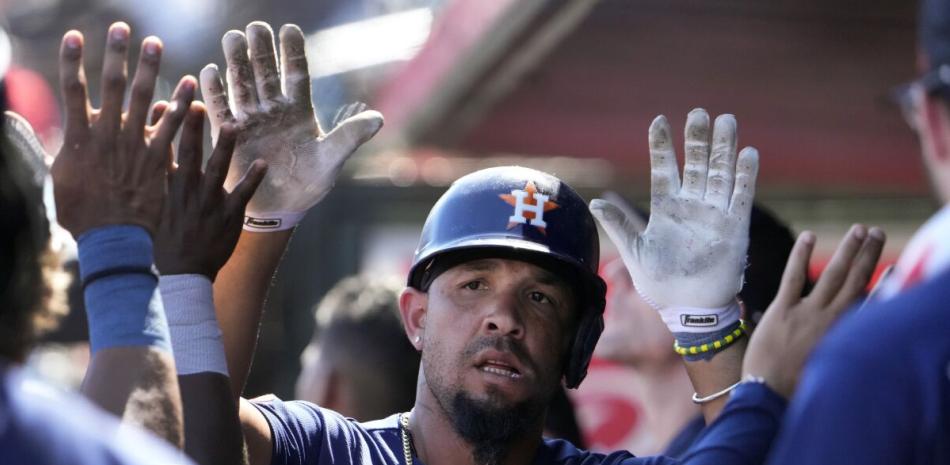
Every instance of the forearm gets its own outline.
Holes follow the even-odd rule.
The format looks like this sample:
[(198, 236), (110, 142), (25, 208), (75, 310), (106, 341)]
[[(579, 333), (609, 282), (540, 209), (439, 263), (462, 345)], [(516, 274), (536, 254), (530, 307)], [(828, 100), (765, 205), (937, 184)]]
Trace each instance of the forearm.
[(238, 416), (238, 403), (231, 395), (231, 383), (227, 376), (217, 373), (206, 373), (178, 376), (184, 410), (185, 434), (185, 452), (199, 464), (237, 464), (246, 463), (242, 433)]
[(214, 295), (217, 318), (221, 328), (234, 399), (239, 398), (250, 369), (266, 298), (273, 276), (294, 230), (276, 232), (262, 233), (243, 231), (233, 254), (227, 263), (218, 274), (214, 284)]
[(210, 278), (201, 274), (178, 274), (160, 277), (160, 287), (168, 318), (171, 340), (173, 345), (184, 412), (185, 452), (200, 464), (241, 463), (243, 445), (237, 413), (237, 402), (232, 396), (223, 347), (221, 333), (216, 320)]
[(84, 295), (89, 323), (92, 360), (82, 386), (82, 393), (106, 410), (130, 422), (142, 425), (174, 444), (181, 446), (183, 435), (181, 404), (164, 312), (157, 288), (157, 279), (150, 271), (152, 264), (152, 242), (144, 229), (133, 226), (107, 226), (89, 232), (79, 237), (80, 270), (85, 286)]
[[(684, 360), (685, 366), (695, 391), (699, 397), (705, 397), (722, 390), (737, 383), (741, 379), (742, 362), (748, 342), (747, 338), (742, 338), (721, 352), (713, 355), (711, 359), (690, 361)], [(728, 394), (700, 405), (704, 417), (707, 425), (711, 424), (718, 416), (723, 409), (729, 398)]]
[(734, 391), (719, 416), (707, 427), (682, 459), (681, 463), (691, 465), (708, 464), (751, 465), (764, 463), (773, 442), (778, 432), (786, 406), (786, 400), (763, 384), (754, 382), (747, 382), (739, 385)]
[(172, 356), (166, 351), (150, 347), (115, 347), (98, 351), (93, 356), (81, 388), (83, 394), (102, 408), (130, 423), (139, 425), (179, 447), (183, 445), (182, 418), (182, 400), (179, 394)]

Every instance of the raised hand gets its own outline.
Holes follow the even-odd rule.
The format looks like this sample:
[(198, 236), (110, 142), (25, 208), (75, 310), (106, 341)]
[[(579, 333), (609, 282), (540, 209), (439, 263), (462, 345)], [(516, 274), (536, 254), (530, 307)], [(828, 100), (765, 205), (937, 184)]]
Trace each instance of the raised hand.
[(651, 165), (651, 211), (647, 227), (643, 232), (621, 207), (604, 200), (596, 199), (591, 202), (590, 209), (617, 247), (640, 293), (656, 307), (682, 307), (715, 308), (731, 305), (741, 288), (748, 244), (748, 231), (759, 155), (754, 148), (744, 148), (737, 158), (736, 121), (732, 115), (720, 115), (715, 121), (710, 142), (710, 121), (706, 110), (696, 109), (689, 113), (686, 125), (685, 163), (682, 185), (680, 181), (670, 126), (664, 116), (656, 117), (649, 130)]
[(806, 280), (809, 260), (817, 238), (810, 232), (803, 232), (792, 249), (778, 293), (753, 334), (745, 356), (743, 371), (746, 376), (760, 377), (773, 389), (787, 398), (793, 394), (805, 362), (814, 347), (836, 319), (857, 300), (866, 288), (880, 256), (885, 240), (884, 232), (877, 228), (868, 229), (862, 225), (854, 225), (843, 239), (812, 291), (806, 298), (801, 296)]
[(284, 25), (280, 31), (280, 58), (279, 71), (272, 30), (265, 22), (254, 22), (248, 25), (246, 32), (230, 31), (223, 36), (222, 42), (227, 63), (227, 93), (216, 65), (207, 65), (200, 74), (203, 97), (207, 105), (212, 128), (212, 137), (216, 142), (221, 126), (227, 123), (234, 124), (238, 131), (237, 145), (225, 186), (229, 190), (233, 189), (242, 175), (255, 160), (262, 159), (268, 163), (268, 172), (262, 184), (247, 206), (245, 228), (254, 231), (282, 230), (292, 228), (310, 208), (322, 199), (332, 187), (345, 160), (362, 144), (370, 139), (383, 124), (382, 116), (376, 111), (364, 111), (346, 119), (327, 133), (322, 131), (314, 115), (303, 33), (296, 25)]
[(183, 77), (173, 95), (173, 102), (160, 123), (152, 128), (146, 128), (146, 118), (159, 68), (162, 46), (158, 38), (150, 37), (143, 40), (140, 58), (132, 84), (128, 111), (124, 113), (122, 106), (127, 80), (127, 55), (130, 31), (125, 23), (116, 23), (109, 29), (102, 74), (102, 107), (96, 110), (89, 104), (82, 61), (83, 36), (77, 31), (69, 31), (64, 37), (60, 53), (60, 77), (66, 116), (64, 143), (51, 168), (58, 222), (76, 237), (93, 228), (111, 224), (140, 225), (153, 235), (157, 229), (165, 196), (165, 171), (170, 144), (194, 96), (196, 81), (190, 76)]
[[(201, 169), (202, 153), (202, 138), (205, 115), (205, 107), (196, 101), (191, 106), (185, 119), (177, 155), (177, 163), (168, 173), (168, 197), (164, 205), (162, 218), (155, 241), (157, 267), (163, 275), (200, 274), (213, 281), (221, 267), (225, 264), (233, 251), (239, 237), (244, 217), (245, 206), (262, 180), (266, 171), (266, 164), (263, 160), (254, 161), (229, 194), (223, 187), (235, 144), (236, 132), (232, 125), (227, 124), (220, 128), (217, 143), (203, 173)], [(154, 111), (161, 112), (165, 105), (157, 104)]]

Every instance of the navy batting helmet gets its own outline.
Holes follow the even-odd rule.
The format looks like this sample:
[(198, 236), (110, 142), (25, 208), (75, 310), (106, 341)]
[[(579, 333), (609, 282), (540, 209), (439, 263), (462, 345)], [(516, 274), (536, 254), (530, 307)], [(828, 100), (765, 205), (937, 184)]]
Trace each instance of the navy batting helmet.
[(531, 262), (565, 276), (567, 282), (574, 283), (579, 303), (579, 321), (564, 374), (566, 386), (575, 389), (585, 377), (594, 347), (603, 329), (606, 284), (598, 275), (599, 259), (599, 239), (595, 223), (584, 200), (569, 186), (553, 176), (536, 170), (520, 167), (498, 167), (481, 170), (458, 179), (439, 199), (428, 215), (408, 278), (408, 286), (424, 291), (440, 273), (462, 262), (484, 258), (508, 258)]

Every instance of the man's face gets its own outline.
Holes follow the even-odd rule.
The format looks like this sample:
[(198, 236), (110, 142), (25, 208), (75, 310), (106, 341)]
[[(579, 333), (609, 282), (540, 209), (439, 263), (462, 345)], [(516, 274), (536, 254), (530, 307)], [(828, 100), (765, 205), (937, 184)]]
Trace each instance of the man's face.
[(426, 383), (442, 406), (448, 411), (460, 395), (481, 408), (489, 410), (501, 410), (530, 405), (544, 406), (559, 386), (566, 352), (573, 327), (575, 300), (570, 287), (555, 275), (537, 266), (521, 261), (502, 259), (484, 259), (464, 263), (448, 270), (435, 279), (429, 289), (422, 360)]

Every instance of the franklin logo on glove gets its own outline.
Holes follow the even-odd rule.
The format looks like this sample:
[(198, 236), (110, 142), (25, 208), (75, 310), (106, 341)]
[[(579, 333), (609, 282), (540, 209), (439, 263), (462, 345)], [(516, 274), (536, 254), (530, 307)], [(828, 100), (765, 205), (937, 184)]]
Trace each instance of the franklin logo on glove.
[(719, 320), (717, 315), (681, 315), (681, 324), (684, 326), (702, 327), (711, 326), (715, 326), (718, 324)]

